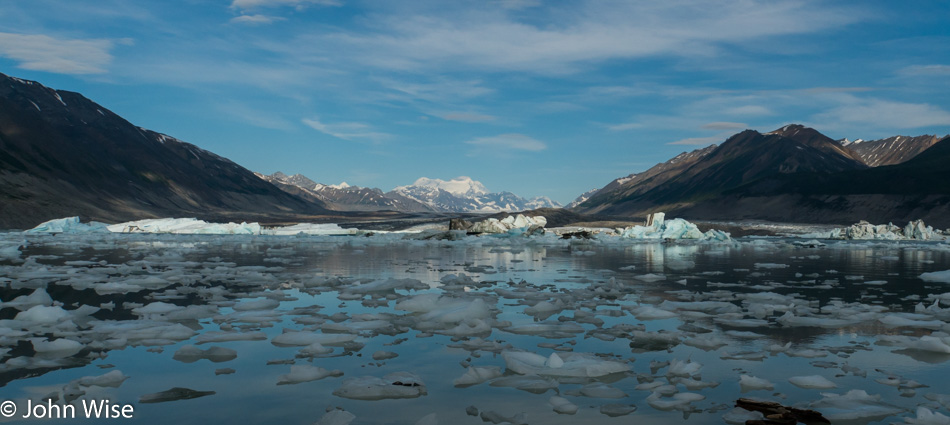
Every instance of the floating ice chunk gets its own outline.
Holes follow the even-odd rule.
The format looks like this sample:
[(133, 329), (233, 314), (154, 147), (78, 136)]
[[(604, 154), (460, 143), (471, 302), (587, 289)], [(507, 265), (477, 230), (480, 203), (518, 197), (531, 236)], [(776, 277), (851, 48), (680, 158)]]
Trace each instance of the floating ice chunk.
[(646, 282), (654, 282), (664, 280), (666, 279), (666, 275), (662, 274), (646, 273), (648, 274), (633, 276), (637, 279)]
[(552, 396), (549, 400), (549, 404), (553, 407), (554, 411), (559, 414), (567, 414), (571, 415), (575, 414), (579, 410), (578, 406), (572, 403), (568, 399), (558, 396)]
[(465, 387), (479, 384), (498, 377), (502, 375), (501, 368), (496, 366), (482, 367), (478, 367), (470, 366), (465, 374), (453, 381), (453, 385), (457, 387)]
[(273, 345), (282, 347), (305, 346), (309, 346), (315, 343), (323, 345), (341, 345), (354, 340), (358, 337), (352, 334), (325, 334), (309, 332), (295, 331), (291, 331), (276, 336), (270, 341)]
[(629, 345), (635, 352), (658, 351), (667, 350), (680, 344), (680, 334), (677, 332), (668, 332), (664, 330), (653, 332), (635, 330), (631, 332), (632, 338)]
[(37, 305), (17, 314), (14, 318), (14, 320), (32, 323), (42, 325), (49, 325), (57, 323), (70, 317), (70, 313), (58, 306), (51, 306)]
[(750, 411), (739, 407), (735, 407), (724, 415), (721, 417), (727, 424), (734, 425), (745, 425), (749, 421), (760, 421), (766, 418), (764, 416), (761, 412), (755, 411)]
[(0, 260), (5, 260), (18, 261), (20, 257), (21, 253), (20, 248), (25, 245), (25, 241), (24, 243), (6, 246), (0, 246)]
[(417, 375), (406, 372), (390, 373), (382, 378), (370, 376), (346, 379), (342, 382), (341, 387), (334, 391), (333, 395), (345, 398), (361, 400), (372, 400), (414, 398), (427, 394), (425, 385)]
[(690, 338), (684, 340), (683, 344), (701, 349), (707, 351), (716, 350), (724, 346), (728, 345), (728, 342), (721, 338), (713, 335), (704, 335)]
[(213, 347), (203, 350), (192, 345), (185, 345), (178, 349), (173, 356), (173, 359), (179, 361), (186, 363), (192, 363), (202, 359), (206, 359), (215, 363), (230, 361), (237, 357), (237, 351), (232, 349), (223, 347)]
[(756, 263), (755, 262), (754, 267), (758, 269), (779, 269), (788, 268), (789, 266), (788, 264), (770, 263)]
[(895, 314), (889, 314), (878, 319), (880, 322), (889, 327), (908, 327), (928, 329), (941, 329), (946, 323), (940, 320), (916, 320), (912, 318), (905, 317)]
[(950, 338), (941, 338), (931, 335), (926, 335), (922, 336), (918, 339), (910, 336), (898, 335), (882, 335), (878, 337), (878, 342), (884, 345), (896, 345), (911, 350), (935, 353), (944, 354), (950, 354)]
[(549, 376), (574, 377), (596, 377), (629, 371), (630, 367), (626, 364), (610, 360), (605, 360), (589, 354), (579, 353), (555, 353), (564, 363), (550, 362), (548, 358), (534, 353), (521, 351), (502, 351), (502, 356), (506, 363), (507, 369), (520, 374), (527, 374)]
[(496, 378), (490, 382), (490, 386), (495, 387), (509, 387), (537, 394), (541, 394), (558, 388), (558, 382), (553, 379), (534, 375), (514, 375)]
[(235, 341), (247, 341), (264, 340), (268, 338), (263, 331), (245, 332), (221, 331), (211, 331), (200, 334), (196, 339), (197, 344), (224, 342)]
[(786, 311), (785, 314), (776, 320), (784, 326), (795, 327), (809, 327), (832, 328), (837, 328), (855, 325), (866, 320), (860, 318), (846, 319), (823, 316), (808, 316), (810, 317), (797, 316), (791, 311)]
[(379, 361), (386, 360), (398, 357), (398, 354), (394, 352), (381, 350), (373, 353), (372, 356), (373, 360)]
[(837, 385), (821, 375), (811, 375), (809, 376), (795, 376), (788, 379), (789, 382), (798, 387), (808, 389), (827, 389), (836, 388)]
[(688, 377), (698, 375), (702, 365), (701, 363), (690, 361), (692, 360), (681, 361), (678, 359), (672, 359), (666, 375), (676, 377)]
[(950, 270), (941, 271), (931, 272), (922, 273), (919, 277), (923, 280), (929, 282), (950, 283)]
[(37, 354), (44, 357), (68, 357), (77, 353), (83, 349), (84, 345), (80, 342), (64, 338), (49, 340), (37, 338), (32, 338), (31, 342)]
[(609, 417), (615, 417), (624, 416), (634, 412), (637, 410), (637, 406), (633, 405), (615, 404), (605, 404), (600, 407), (599, 412)]
[(339, 370), (330, 370), (309, 365), (292, 365), (289, 373), (278, 376), (278, 381), (277, 385), (295, 384), (323, 379), (327, 377), (338, 377), (343, 375), (343, 372)]
[(638, 306), (628, 308), (628, 310), (639, 320), (643, 321), (667, 319), (677, 317), (677, 313), (661, 309), (647, 305), (642, 305)]
[(479, 415), (483, 422), (491, 422), (494, 424), (501, 424), (506, 423), (514, 425), (527, 425), (526, 413), (522, 412), (512, 416), (506, 416), (494, 411), (483, 411)]
[(436, 413), (432, 413), (425, 416), (415, 423), (415, 425), (438, 425), (438, 420), (437, 415)]
[(564, 393), (568, 395), (589, 397), (596, 398), (618, 399), (627, 397), (627, 394), (621, 390), (601, 382), (593, 382), (578, 389), (570, 390)]
[(267, 310), (271, 310), (279, 307), (281, 301), (265, 298), (264, 299), (254, 300), (246, 300), (233, 306), (234, 311), (246, 311)]
[(26, 231), (24, 233), (101, 233), (108, 232), (107, 225), (99, 222), (81, 223), (78, 216), (51, 220), (40, 224), (33, 228)]
[(118, 388), (128, 377), (118, 370), (114, 370), (105, 374), (97, 376), (88, 376), (77, 379), (77, 383), (82, 386), (89, 387), (94, 386)]
[(745, 393), (746, 392), (758, 390), (774, 390), (774, 384), (765, 379), (764, 379), (744, 374), (740, 376), (740, 381), (739, 381), (741, 392)]
[(0, 308), (12, 307), (22, 311), (35, 306), (50, 306), (53, 304), (53, 300), (47, 292), (45, 288), (37, 288), (30, 294), (17, 297), (10, 301), (6, 302), (0, 302)]
[(363, 283), (358, 281), (344, 289), (345, 292), (360, 294), (364, 294), (376, 292), (388, 292), (398, 290), (408, 290), (413, 289), (420, 290), (429, 288), (429, 286), (416, 279), (409, 278), (401, 279), (390, 278), (371, 281), (373, 282)]
[(657, 393), (653, 393), (645, 399), (649, 405), (655, 409), (663, 411), (680, 410), (688, 410), (691, 402), (704, 400), (706, 397), (700, 394), (694, 393), (683, 392), (674, 394), (673, 393), (672, 397), (666, 398)]
[(349, 425), (356, 417), (355, 415), (347, 411), (339, 409), (333, 409), (324, 414), (319, 421), (313, 424), (316, 425)]
[(950, 425), (950, 418), (938, 412), (935, 412), (925, 407), (917, 407), (916, 418), (904, 418), (904, 423), (924, 425)]
[(504, 328), (505, 331), (512, 333), (524, 335), (535, 335), (550, 338), (568, 338), (572, 337), (576, 334), (584, 332), (584, 328), (576, 323), (565, 322), (561, 323), (555, 322), (541, 322), (534, 323), (515, 325)]

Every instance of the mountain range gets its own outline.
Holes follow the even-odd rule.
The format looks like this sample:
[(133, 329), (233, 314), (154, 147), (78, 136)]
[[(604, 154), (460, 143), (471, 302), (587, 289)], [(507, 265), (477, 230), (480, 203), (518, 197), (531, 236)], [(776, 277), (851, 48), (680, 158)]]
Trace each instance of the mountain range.
[(482, 183), (464, 175), (450, 180), (432, 179), (424, 177), (418, 179), (411, 185), (399, 186), (388, 192), (384, 192), (377, 188), (367, 188), (345, 184), (333, 185), (321, 184), (299, 174), (289, 176), (280, 172), (269, 175), (258, 174), (259, 177), (276, 185), (287, 192), (300, 196), (308, 196), (321, 201), (331, 209), (341, 211), (372, 211), (391, 210), (405, 212), (493, 213), (505, 211), (512, 212), (543, 208), (559, 208), (563, 205), (545, 197), (526, 199), (509, 192), (492, 193)]
[[(619, 217), (640, 217), (651, 212), (662, 211), (693, 219), (722, 220), (751, 219), (790, 222), (828, 223), (850, 223), (864, 218), (873, 222), (899, 222), (921, 218), (940, 226), (950, 225), (950, 168), (945, 165), (950, 158), (950, 138), (931, 136), (909, 137), (899, 136), (876, 141), (853, 143), (833, 140), (814, 129), (798, 125), (789, 125), (765, 134), (750, 130), (740, 132), (722, 143), (679, 155), (646, 171), (612, 181), (588, 199), (573, 208), (574, 212)], [(859, 150), (853, 146), (868, 146)]]
[(590, 217), (636, 219), (657, 211), (696, 220), (756, 220), (848, 224), (862, 219), (882, 223), (922, 218), (939, 227), (950, 225), (950, 137), (924, 136), (896, 136), (878, 140), (834, 140), (814, 129), (794, 124), (764, 134), (750, 129), (734, 135), (722, 143), (684, 153), (640, 173), (627, 175), (578, 197), (562, 214), (554, 211), (561, 205), (545, 197), (525, 199), (508, 192), (491, 193), (483, 184), (466, 176), (447, 180), (423, 178), (385, 192), (375, 188), (320, 184), (301, 175), (258, 175), (225, 158), (178, 139), (134, 125), (78, 93), (51, 89), (37, 83), (0, 74), (0, 228), (27, 228), (53, 218), (78, 215), (84, 220), (115, 222), (154, 217), (194, 217), (212, 221), (258, 221), (266, 223), (314, 221), (344, 221), (364, 218), (410, 218), (419, 214), (488, 213), (537, 209), (572, 220), (591, 221)]

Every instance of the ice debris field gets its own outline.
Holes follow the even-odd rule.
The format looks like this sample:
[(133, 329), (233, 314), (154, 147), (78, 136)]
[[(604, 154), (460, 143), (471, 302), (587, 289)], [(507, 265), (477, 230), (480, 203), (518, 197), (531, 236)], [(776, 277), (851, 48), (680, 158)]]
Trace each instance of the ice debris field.
[(214, 224), (192, 219), (160, 219), (110, 225), (56, 219), (29, 231), (0, 233), (0, 384), (4, 398), (23, 406), (51, 400), (59, 404), (104, 399), (135, 405), (135, 422), (380, 424), (583, 423), (743, 423), (763, 416), (734, 406), (738, 397), (765, 400), (819, 412), (834, 423), (950, 424), (950, 248), (943, 233), (915, 221), (903, 227), (865, 224), (800, 238), (734, 238), (716, 230), (702, 232), (686, 220), (656, 218), (650, 225), (616, 229), (546, 229), (542, 218), (518, 217), (474, 223), (478, 232), (442, 229), (373, 234), (322, 223), (267, 229), (255, 224)]

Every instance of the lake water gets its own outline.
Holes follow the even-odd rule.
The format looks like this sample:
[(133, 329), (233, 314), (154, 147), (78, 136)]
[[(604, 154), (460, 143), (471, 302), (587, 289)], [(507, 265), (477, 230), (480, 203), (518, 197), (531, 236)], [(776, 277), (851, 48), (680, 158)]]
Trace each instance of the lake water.
[[(102, 401), (134, 407), (135, 423), (314, 423), (330, 409), (341, 408), (357, 417), (352, 424), (412, 424), (417, 423), (476, 424), (507, 419), (514, 423), (720, 423), (741, 396), (816, 409), (840, 423), (899, 422), (916, 416), (919, 405), (946, 415), (950, 395), (950, 307), (933, 306), (939, 298), (950, 304), (949, 284), (920, 280), (920, 274), (950, 269), (950, 245), (937, 243), (830, 242), (820, 247), (795, 246), (793, 240), (749, 239), (730, 244), (638, 243), (618, 240), (561, 240), (554, 237), (514, 238), (470, 237), (462, 241), (411, 241), (392, 234), (367, 237), (300, 237), (141, 235), (25, 235), (0, 234), (0, 249), (22, 243), (19, 252), (0, 259), (0, 399), (13, 401), (19, 413), (4, 421), (20, 420), (28, 404)], [(193, 398), (156, 394), (174, 388), (214, 393)], [(772, 389), (741, 388), (741, 375), (768, 381)], [(454, 385), (473, 366), (471, 385)]]

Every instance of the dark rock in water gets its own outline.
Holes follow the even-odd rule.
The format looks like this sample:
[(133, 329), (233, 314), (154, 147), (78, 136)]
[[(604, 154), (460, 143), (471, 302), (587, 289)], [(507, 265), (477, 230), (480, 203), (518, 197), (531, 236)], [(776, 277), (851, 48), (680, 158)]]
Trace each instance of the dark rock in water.
[(141, 396), (139, 400), (140, 403), (157, 403), (181, 400), (192, 399), (216, 394), (215, 391), (198, 391), (186, 388), (179, 387), (175, 387), (168, 390), (156, 393), (148, 394)]
[(763, 425), (794, 424), (800, 422), (807, 425), (830, 424), (831, 422), (820, 413), (816, 411), (787, 407), (775, 402), (761, 401), (741, 398), (736, 401), (736, 406), (746, 410), (760, 412), (765, 416), (765, 420), (748, 420), (745, 425)]

